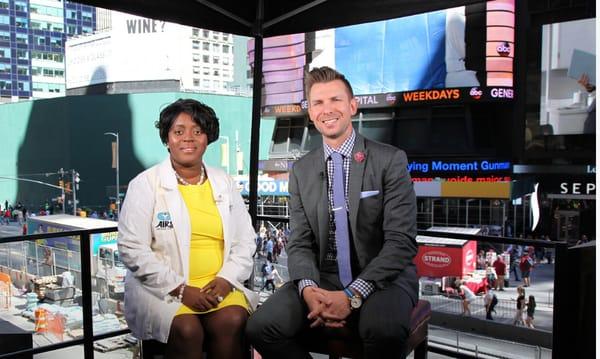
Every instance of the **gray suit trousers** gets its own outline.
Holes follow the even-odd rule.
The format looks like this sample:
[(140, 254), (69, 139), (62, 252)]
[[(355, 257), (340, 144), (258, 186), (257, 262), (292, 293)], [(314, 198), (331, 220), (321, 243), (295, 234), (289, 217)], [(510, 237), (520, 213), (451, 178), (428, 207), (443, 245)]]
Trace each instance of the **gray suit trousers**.
[[(405, 358), (405, 343), (410, 331), (410, 319), (412, 310), (414, 306), (413, 299), (402, 288), (392, 285), (385, 289), (374, 292), (364, 303), (360, 311), (352, 313), (347, 322), (347, 328), (341, 329), (320, 328), (314, 329), (309, 328), (310, 322), (306, 319), (308, 308), (298, 293), (297, 286), (290, 282), (286, 284), (276, 292), (249, 318), (246, 328), (247, 337), (258, 352), (266, 359), (302, 359), (311, 357), (299, 339), (300, 335), (306, 330), (315, 331), (310, 337), (315, 338), (324, 338), (329, 335), (335, 336), (337, 330), (357, 330), (363, 342), (365, 358)], [(342, 288), (336, 274), (329, 274), (321, 273), (321, 287), (328, 290), (338, 290)]]

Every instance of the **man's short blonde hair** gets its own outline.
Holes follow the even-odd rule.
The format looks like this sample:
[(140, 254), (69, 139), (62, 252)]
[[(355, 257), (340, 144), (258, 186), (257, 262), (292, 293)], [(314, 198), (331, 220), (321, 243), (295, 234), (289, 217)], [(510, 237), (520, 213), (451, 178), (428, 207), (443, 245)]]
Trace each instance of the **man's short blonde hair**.
[(329, 67), (324, 66), (315, 68), (306, 74), (304, 82), (305, 86), (305, 94), (308, 100), (310, 94), (310, 90), (314, 84), (319, 83), (325, 83), (330, 82), (335, 80), (339, 80), (343, 82), (346, 87), (351, 98), (355, 97), (354, 96), (352, 88), (349, 82), (344, 75)]

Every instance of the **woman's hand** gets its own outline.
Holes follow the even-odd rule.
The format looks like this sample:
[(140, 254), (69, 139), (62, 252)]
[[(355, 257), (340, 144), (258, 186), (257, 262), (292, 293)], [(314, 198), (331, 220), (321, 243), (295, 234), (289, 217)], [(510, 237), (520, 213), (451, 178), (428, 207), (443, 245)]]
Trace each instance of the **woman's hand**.
[(188, 307), (197, 311), (206, 311), (213, 308), (217, 306), (219, 302), (216, 294), (206, 292), (202, 289), (197, 287), (187, 286), (184, 289), (182, 301)]
[(217, 276), (204, 287), (200, 290), (205, 293), (209, 293), (217, 298), (218, 302), (221, 302), (232, 290), (232, 286), (226, 279)]

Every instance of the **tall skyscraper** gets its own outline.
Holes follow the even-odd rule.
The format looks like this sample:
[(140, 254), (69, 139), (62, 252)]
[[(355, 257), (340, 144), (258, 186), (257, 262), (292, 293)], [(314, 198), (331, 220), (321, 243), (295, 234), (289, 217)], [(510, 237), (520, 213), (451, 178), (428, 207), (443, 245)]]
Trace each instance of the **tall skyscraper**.
[(18, 101), (23, 99), (56, 97), (65, 95), (65, 43), (67, 37), (94, 32), (96, 25), (96, 12), (94, 7), (58, 0), (0, 0), (0, 102)]

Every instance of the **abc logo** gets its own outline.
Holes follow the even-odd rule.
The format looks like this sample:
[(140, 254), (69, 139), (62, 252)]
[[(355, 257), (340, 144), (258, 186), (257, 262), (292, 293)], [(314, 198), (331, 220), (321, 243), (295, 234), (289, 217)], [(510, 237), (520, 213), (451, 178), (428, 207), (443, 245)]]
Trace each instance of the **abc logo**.
[(474, 87), (470, 89), (469, 95), (473, 97), (474, 99), (479, 100), (483, 93), (483, 91), (478, 89), (477, 87)]
[(498, 45), (496, 49), (499, 55), (505, 57), (509, 55), (511, 50), (510, 48), (510, 44), (507, 42), (502, 43), (504, 44)]
[(387, 94), (386, 97), (386, 102), (389, 104), (394, 104), (396, 100), (396, 96), (393, 94)]

